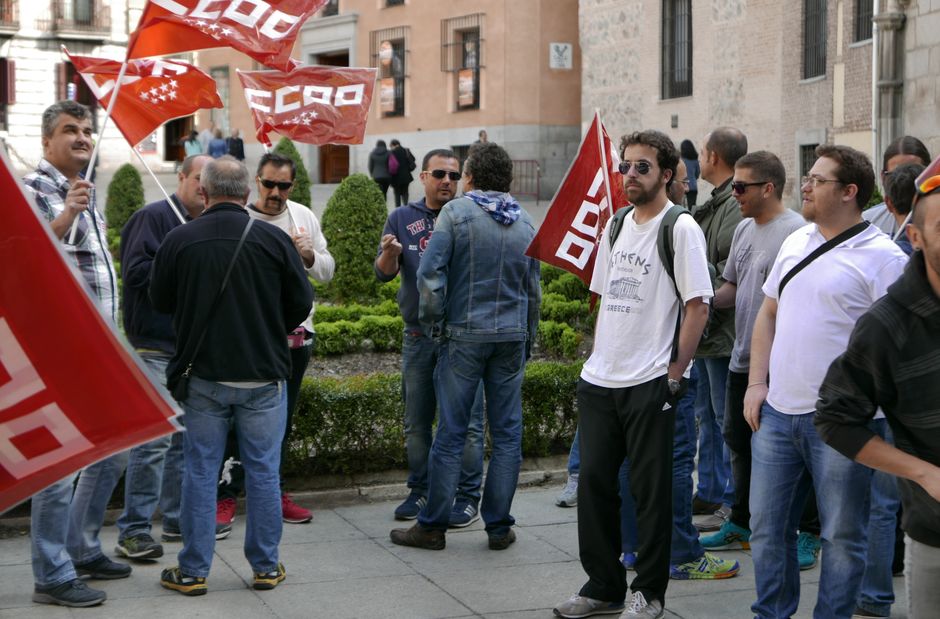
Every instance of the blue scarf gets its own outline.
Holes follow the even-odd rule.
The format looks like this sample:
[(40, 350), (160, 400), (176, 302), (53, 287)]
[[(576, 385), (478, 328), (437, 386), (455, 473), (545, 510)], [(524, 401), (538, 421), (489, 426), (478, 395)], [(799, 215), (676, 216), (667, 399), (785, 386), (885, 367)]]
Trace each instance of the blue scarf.
[(521, 212), (521, 208), (517, 201), (508, 193), (493, 191), (484, 191), (474, 190), (464, 195), (472, 200), (492, 217), (496, 222), (507, 226), (512, 224), (519, 219)]

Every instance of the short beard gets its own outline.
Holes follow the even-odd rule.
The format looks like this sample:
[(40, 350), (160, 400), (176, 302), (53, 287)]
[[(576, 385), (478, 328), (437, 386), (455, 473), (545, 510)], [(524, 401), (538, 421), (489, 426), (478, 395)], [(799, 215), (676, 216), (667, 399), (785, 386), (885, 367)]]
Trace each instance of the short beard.
[(657, 183), (648, 191), (644, 189), (640, 191), (639, 195), (631, 202), (636, 206), (644, 206), (654, 201), (656, 197), (662, 190), (666, 182), (661, 174), (658, 179)]

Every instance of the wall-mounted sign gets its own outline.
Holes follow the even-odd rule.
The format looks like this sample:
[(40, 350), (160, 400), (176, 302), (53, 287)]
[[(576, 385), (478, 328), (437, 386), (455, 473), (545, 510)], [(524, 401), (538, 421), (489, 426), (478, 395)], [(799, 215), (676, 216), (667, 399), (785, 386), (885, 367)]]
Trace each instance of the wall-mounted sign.
[(473, 69), (461, 69), (458, 73), (458, 107), (473, 107), (476, 103), (475, 99), (476, 83), (476, 71)]
[(384, 78), (380, 80), (379, 89), (380, 108), (383, 113), (391, 113), (395, 112), (395, 78)]
[(573, 68), (573, 45), (570, 43), (563, 43), (553, 42), (549, 44), (549, 66), (551, 69), (570, 70)]

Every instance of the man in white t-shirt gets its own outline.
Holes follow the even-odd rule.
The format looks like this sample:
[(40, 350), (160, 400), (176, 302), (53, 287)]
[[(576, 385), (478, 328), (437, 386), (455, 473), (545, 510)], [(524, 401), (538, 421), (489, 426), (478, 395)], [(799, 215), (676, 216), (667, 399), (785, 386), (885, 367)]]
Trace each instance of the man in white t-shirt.
[[(855, 323), (902, 273), (907, 257), (887, 236), (861, 219), (861, 205), (866, 204), (874, 188), (874, 172), (866, 155), (846, 146), (823, 145), (816, 149), (818, 159), (802, 182), (803, 217), (813, 223), (794, 232), (785, 240), (763, 287), (765, 298), (754, 324), (744, 416), (752, 430), (751, 545), (756, 579), (757, 599), (750, 609), (759, 618), (789, 617), (796, 612), (799, 599), (799, 571), (796, 552), (797, 523), (811, 483), (815, 489), (821, 522), (823, 545), (819, 590), (814, 617), (849, 619), (854, 610), (865, 566), (871, 470), (846, 458), (823, 442), (812, 425), (820, 385), (831, 362), (844, 351)], [(817, 248), (834, 239), (840, 241), (793, 276), (788, 274)]]
[(623, 617), (663, 617), (665, 592), (670, 574), (670, 540), (672, 524), (672, 455), (676, 405), (683, 392), (692, 356), (707, 321), (709, 300), (713, 293), (705, 253), (705, 236), (691, 217), (679, 216), (673, 230), (675, 284), (659, 258), (657, 240), (660, 224), (670, 204), (665, 187), (675, 173), (679, 155), (669, 137), (657, 131), (643, 131), (624, 137), (621, 170), (628, 199), (636, 207), (627, 216), (611, 248), (609, 224), (599, 244), (590, 290), (602, 296), (595, 332), (595, 349), (584, 366), (577, 390), (582, 461), (578, 505), (579, 548), (582, 565), (589, 578), (578, 594), (554, 609), (559, 617), (580, 617), (621, 612), (626, 594), (625, 569), (619, 560), (620, 544), (618, 471), (625, 457), (630, 460), (630, 483), (636, 502), (639, 544), (632, 599)]

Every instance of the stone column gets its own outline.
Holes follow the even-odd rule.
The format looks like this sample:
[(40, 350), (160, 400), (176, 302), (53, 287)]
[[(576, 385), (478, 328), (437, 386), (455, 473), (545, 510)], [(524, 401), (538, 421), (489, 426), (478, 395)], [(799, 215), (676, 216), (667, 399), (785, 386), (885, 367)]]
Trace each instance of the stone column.
[(877, 142), (874, 155), (876, 162), (887, 145), (902, 134), (904, 60), (904, 30), (906, 22), (905, 10), (909, 4), (909, 0), (883, 0), (884, 10), (879, 12), (874, 19), (877, 30), (877, 47), (874, 51), (877, 60), (876, 91), (876, 102), (878, 112), (876, 120)]

